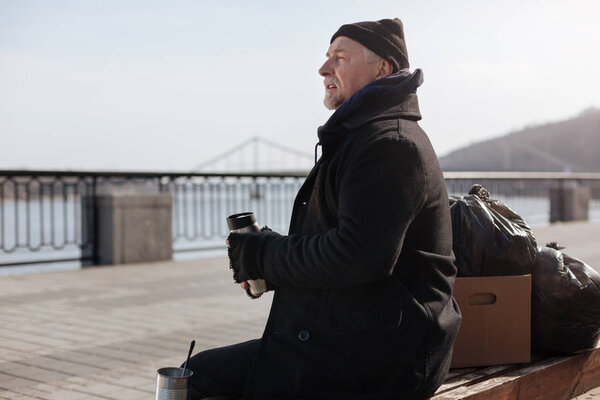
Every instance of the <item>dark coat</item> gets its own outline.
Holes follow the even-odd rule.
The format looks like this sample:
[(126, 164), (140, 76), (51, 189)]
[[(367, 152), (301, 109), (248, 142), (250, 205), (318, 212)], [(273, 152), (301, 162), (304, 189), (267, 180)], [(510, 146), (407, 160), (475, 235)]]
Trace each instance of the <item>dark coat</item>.
[(430, 397), (445, 379), (449, 366), (452, 345), (460, 324), (460, 311), (451, 295), (456, 271), (453, 262), (451, 228), (447, 193), (437, 158), (427, 137), (416, 122), (420, 117), (415, 91), (422, 81), (420, 70), (412, 74), (405, 70), (366, 86), (343, 104), (319, 131), (322, 155), (302, 186), (295, 200), (289, 234), (246, 234), (240, 242), (241, 260), (276, 287), (270, 315), (261, 342), (260, 353), (247, 384), (245, 399), (413, 399)]

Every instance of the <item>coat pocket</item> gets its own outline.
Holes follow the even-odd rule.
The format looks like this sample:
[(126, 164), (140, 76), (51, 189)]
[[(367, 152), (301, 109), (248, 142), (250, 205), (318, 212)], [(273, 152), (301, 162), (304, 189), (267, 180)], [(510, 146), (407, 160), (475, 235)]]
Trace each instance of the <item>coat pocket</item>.
[(342, 291), (331, 293), (328, 310), (331, 324), (337, 329), (354, 331), (375, 332), (385, 332), (400, 328), (402, 320), (402, 303), (400, 295), (389, 287), (377, 285), (366, 287), (347, 289)]

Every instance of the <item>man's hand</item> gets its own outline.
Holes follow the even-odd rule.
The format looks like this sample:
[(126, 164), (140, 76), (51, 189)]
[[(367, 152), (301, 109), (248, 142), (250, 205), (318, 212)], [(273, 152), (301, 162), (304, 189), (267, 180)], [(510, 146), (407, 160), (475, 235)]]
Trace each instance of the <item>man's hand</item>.
[[(232, 256), (230, 239), (231, 235), (226, 239), (226, 243), (228, 250), (228, 254), (230, 261), (230, 268), (235, 271), (234, 272), (234, 281), (238, 281), (238, 277), (239, 273), (234, 267)], [(241, 288), (248, 294), (248, 296), (255, 299), (260, 297), (262, 294), (255, 295), (250, 292), (250, 286), (248, 282), (244, 281), (240, 283)]]
[[(243, 290), (247, 292), (249, 292), (248, 291), (250, 287), (248, 282), (246, 281), (245, 281), (240, 284), (240, 285)], [(257, 298), (263, 295), (261, 293), (257, 295), (252, 295)]]
[[(246, 233), (242, 234), (233, 232), (227, 237), (226, 242), (230, 268), (233, 272), (233, 280), (241, 286), (251, 298), (259, 298), (262, 294), (255, 295), (251, 293), (249, 281), (256, 280), (261, 280), (257, 283), (260, 287), (264, 285), (268, 286), (262, 276), (261, 266), (258, 261), (258, 257), (255, 249), (260, 249), (264, 244), (265, 240), (272, 236), (280, 236), (267, 227), (263, 227), (260, 232)], [(244, 262), (241, 261), (244, 257)]]
[[(245, 233), (243, 234), (231, 232), (226, 241), (228, 248), (229, 265), (233, 273), (233, 278), (236, 283), (241, 283), (251, 280), (262, 279), (262, 273), (257, 260), (255, 248), (261, 245), (256, 240), (265, 233)], [(254, 242), (249, 240), (254, 238)]]

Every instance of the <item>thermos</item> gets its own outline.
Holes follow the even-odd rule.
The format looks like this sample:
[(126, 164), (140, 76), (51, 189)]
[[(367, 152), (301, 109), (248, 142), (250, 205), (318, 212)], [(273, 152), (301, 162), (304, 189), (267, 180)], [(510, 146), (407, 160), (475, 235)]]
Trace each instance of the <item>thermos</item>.
[[(239, 233), (243, 233), (260, 232), (260, 228), (257, 223), (255, 215), (251, 212), (246, 212), (242, 213), (234, 214), (227, 217), (227, 222), (230, 232)], [(250, 287), (250, 292), (253, 296), (257, 296), (265, 292), (266, 292), (266, 282), (262, 279), (255, 280), (247, 280)]]
[(158, 369), (156, 392), (155, 400), (188, 400), (190, 391), (190, 378), (194, 373), (188, 369), (170, 367)]

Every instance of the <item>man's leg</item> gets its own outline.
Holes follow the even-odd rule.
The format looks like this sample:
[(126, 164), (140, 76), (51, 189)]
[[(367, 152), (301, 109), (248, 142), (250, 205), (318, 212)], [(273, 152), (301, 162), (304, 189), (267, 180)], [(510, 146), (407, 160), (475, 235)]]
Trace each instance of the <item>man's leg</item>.
[(194, 372), (191, 381), (191, 399), (195, 400), (211, 396), (221, 396), (221, 395), (242, 397), (247, 377), (258, 354), (261, 339), (256, 339), (245, 342), (204, 351), (193, 356), (186, 367)]

